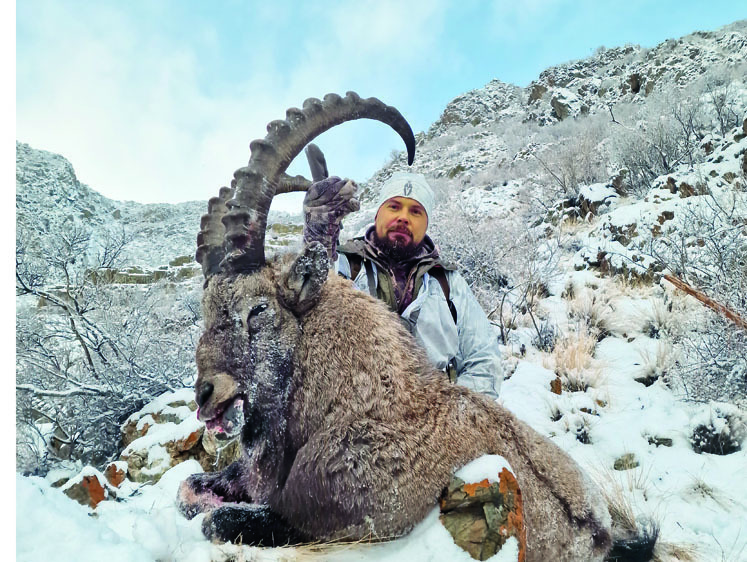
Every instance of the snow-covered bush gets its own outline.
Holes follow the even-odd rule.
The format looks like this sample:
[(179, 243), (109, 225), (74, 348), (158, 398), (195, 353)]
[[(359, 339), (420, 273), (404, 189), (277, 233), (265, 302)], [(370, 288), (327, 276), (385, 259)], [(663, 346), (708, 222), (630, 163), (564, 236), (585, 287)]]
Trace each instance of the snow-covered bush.
[(716, 67), (683, 89), (675, 85), (662, 88), (651, 94), (645, 104), (618, 104), (614, 113), (618, 127), (613, 137), (612, 152), (614, 160), (628, 171), (628, 181), (632, 194), (642, 198), (651, 187), (654, 180), (659, 176), (672, 173), (679, 164), (686, 164), (692, 169), (694, 165), (705, 160), (708, 148), (703, 142), (707, 135), (715, 130), (723, 136), (732, 128), (740, 125), (747, 106), (743, 79), (745, 66), (741, 65), (736, 68)]
[(605, 181), (609, 176), (607, 165), (608, 158), (606, 138), (608, 134), (607, 116), (595, 115), (561, 122), (551, 127), (545, 127), (537, 136), (538, 148), (531, 152), (539, 164), (539, 179), (546, 188), (545, 198), (551, 202), (559, 199), (578, 198), (580, 186)]
[[(744, 229), (744, 221), (747, 216), (747, 194), (734, 189), (723, 193), (700, 196), (697, 205), (692, 205), (683, 210), (686, 214), (680, 228), (655, 241), (653, 247), (656, 257), (664, 267), (704, 294), (743, 318), (747, 317), (747, 234)], [(704, 314), (690, 320), (686, 325), (690, 332), (677, 334), (675, 340), (681, 355), (680, 359), (675, 365), (674, 373), (687, 397), (699, 401), (726, 400), (744, 404), (747, 399), (747, 335), (744, 329), (726, 318), (704, 308)]]
[(195, 375), (193, 355), (199, 330), (199, 280), (138, 285), (118, 285), (101, 282), (91, 271), (116, 264), (111, 249), (107, 244), (97, 252), (90, 238), (83, 230), (72, 228), (56, 239), (33, 245), (22, 233), (17, 241), (16, 288), (18, 297), (16, 343), (17, 365), (17, 467), (24, 472), (45, 473), (54, 461), (69, 459), (97, 465), (111, 459), (119, 446), (119, 427), (126, 417), (159, 394), (192, 384)]
[(707, 453), (721, 455), (727, 455), (741, 450), (742, 444), (747, 437), (747, 418), (736, 408), (729, 404), (712, 404), (708, 411), (694, 418), (690, 439), (693, 450), (697, 453)]
[(433, 236), (438, 242), (444, 258), (456, 264), (459, 270), (466, 279), (489, 318), (500, 327), (503, 343), (507, 343), (510, 333), (518, 324), (521, 317), (528, 317), (538, 343), (550, 351), (555, 338), (555, 327), (543, 321), (537, 309), (538, 301), (547, 296), (547, 288), (558, 273), (559, 244), (555, 238), (546, 238), (541, 230), (529, 227), (529, 217), (509, 221), (487, 214), (474, 214), (460, 197), (456, 194), (439, 207), (431, 230)]

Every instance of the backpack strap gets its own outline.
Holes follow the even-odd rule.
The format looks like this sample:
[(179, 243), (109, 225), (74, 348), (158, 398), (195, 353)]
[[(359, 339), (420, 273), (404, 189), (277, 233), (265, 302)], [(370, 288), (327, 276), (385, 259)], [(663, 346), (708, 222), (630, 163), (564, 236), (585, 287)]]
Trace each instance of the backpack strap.
[(376, 284), (372, 265), (369, 260), (365, 260), (360, 256), (356, 254), (345, 254), (346, 257), (350, 265), (350, 272), (351, 270), (350, 280), (354, 282), (360, 271), (362, 266), (365, 266), (366, 274), (369, 288), (369, 292), (373, 297), (377, 297), (376, 290)]
[(450, 297), (450, 288), (445, 270), (441, 267), (437, 266), (432, 268), (429, 272), (439, 283), (441, 287), (453, 319), (455, 326), (457, 323), (457, 311), (453, 302)]

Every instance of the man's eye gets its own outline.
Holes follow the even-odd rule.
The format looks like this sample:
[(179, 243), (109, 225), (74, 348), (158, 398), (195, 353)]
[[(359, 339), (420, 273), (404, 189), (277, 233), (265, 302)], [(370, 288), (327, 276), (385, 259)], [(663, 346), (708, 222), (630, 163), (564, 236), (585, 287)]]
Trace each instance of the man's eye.
[(422, 210), (418, 208), (413, 208), (411, 211), (411, 213), (418, 216), (422, 214)]

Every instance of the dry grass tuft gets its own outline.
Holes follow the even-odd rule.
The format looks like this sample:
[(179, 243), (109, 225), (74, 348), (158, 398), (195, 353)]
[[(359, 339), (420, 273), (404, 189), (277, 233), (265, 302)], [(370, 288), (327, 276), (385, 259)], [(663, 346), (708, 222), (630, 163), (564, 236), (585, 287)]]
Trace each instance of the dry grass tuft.
[[(636, 515), (631, 499), (634, 492), (642, 491), (645, 499), (645, 491), (648, 480), (648, 473), (642, 471), (630, 470), (625, 472), (627, 479), (624, 483), (620, 473), (615, 473), (608, 468), (602, 468), (591, 472), (591, 476), (598, 486), (608, 507), (612, 522), (613, 535), (614, 539), (624, 544), (630, 540), (637, 541), (644, 537), (654, 539), (653, 560), (661, 562), (667, 562), (677, 560), (674, 556), (682, 554), (681, 561), (694, 562), (698, 560), (689, 554), (696, 551), (688, 545), (674, 545), (661, 542), (659, 534), (660, 526), (656, 520)], [(639, 474), (633, 476), (634, 471)]]
[(326, 542), (315, 542), (291, 546), (268, 548), (261, 548), (238, 545), (225, 544), (220, 546), (225, 557), (214, 561), (217, 562), (288, 562), (340, 560), (346, 560), (360, 556), (362, 550), (394, 539), (371, 538), (356, 540), (342, 540)]
[(656, 349), (652, 351), (645, 349), (639, 352), (641, 359), (642, 372), (635, 380), (647, 386), (649, 386), (661, 378), (666, 382), (668, 372), (675, 360), (674, 348), (670, 342), (662, 340), (657, 342)]
[(601, 386), (602, 371), (593, 358), (593, 354), (597, 341), (593, 334), (587, 328), (558, 339), (556, 343), (549, 361), (556, 374), (560, 377), (563, 389), (569, 392), (584, 391)]
[(605, 293), (593, 290), (589, 288), (585, 288), (576, 292), (570, 300), (568, 304), (569, 316), (578, 321), (581, 325), (586, 326), (586, 330), (593, 334), (598, 341), (605, 337), (611, 332), (607, 320), (613, 312), (608, 298)]
[(624, 488), (618, 479), (612, 474), (607, 469), (598, 474), (594, 478), (598, 484), (609, 510), (614, 527), (630, 531), (634, 531), (638, 528), (635, 514), (631, 503), (625, 492)]
[(685, 543), (679, 544), (658, 540), (654, 550), (654, 557), (652, 562), (707, 562), (700, 556), (697, 545)]

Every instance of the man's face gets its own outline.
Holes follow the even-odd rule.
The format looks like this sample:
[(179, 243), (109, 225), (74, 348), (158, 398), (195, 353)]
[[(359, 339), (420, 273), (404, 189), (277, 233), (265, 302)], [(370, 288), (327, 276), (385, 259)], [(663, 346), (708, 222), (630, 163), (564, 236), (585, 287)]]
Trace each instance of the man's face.
[(387, 200), (380, 206), (375, 219), (375, 231), (378, 239), (393, 249), (417, 248), (424, 239), (428, 223), (428, 218), (423, 206), (415, 200), (404, 197), (395, 197)]

